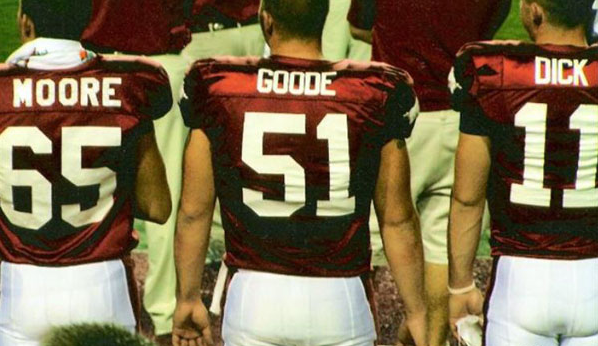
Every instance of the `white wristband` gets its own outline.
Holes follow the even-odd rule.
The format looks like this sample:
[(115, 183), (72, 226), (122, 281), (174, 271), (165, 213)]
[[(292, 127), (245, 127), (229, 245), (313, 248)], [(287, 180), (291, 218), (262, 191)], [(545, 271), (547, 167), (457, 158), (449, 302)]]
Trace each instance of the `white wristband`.
[(467, 293), (474, 290), (477, 287), (475, 281), (472, 281), (472, 284), (466, 287), (455, 289), (447, 285), (448, 292), (453, 295), (459, 295)]

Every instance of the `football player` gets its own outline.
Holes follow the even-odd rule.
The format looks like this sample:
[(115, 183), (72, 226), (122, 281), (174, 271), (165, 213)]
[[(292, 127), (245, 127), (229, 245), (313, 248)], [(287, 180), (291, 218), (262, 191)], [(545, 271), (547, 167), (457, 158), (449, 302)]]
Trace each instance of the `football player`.
[(10, 56), (7, 64), (0, 65), (0, 225), (1, 291), (0, 304), (0, 345), (21, 346), (38, 345), (41, 337), (51, 326), (91, 321), (116, 323), (133, 331), (136, 323), (132, 306), (135, 297), (130, 295), (123, 259), (137, 243), (132, 227), (133, 215), (162, 223), (169, 217), (171, 207), (163, 164), (155, 142), (152, 120), (160, 117), (171, 107), (172, 99), (167, 76), (160, 66), (142, 58), (108, 59), (83, 48), (77, 40), (89, 17), (90, 5), (84, 1), (75, 3), (64, 0), (22, 0), (19, 5), (18, 22), (24, 45)]
[(272, 58), (222, 58), (195, 62), (188, 73), (181, 107), (186, 124), (192, 128), (185, 154), (183, 189), (175, 238), (175, 256), (178, 278), (178, 300), (174, 318), (173, 339), (175, 345), (210, 345), (212, 341), (207, 312), (200, 298), (201, 281), (215, 197), (219, 197), (226, 242), (226, 264), (237, 271), (229, 285), (223, 320), (223, 338), (226, 346), (283, 345), (373, 345), (376, 335), (373, 318), (361, 278), (371, 268), (368, 223), (370, 202), (374, 197), (392, 271), (407, 308), (405, 327), (419, 346), (425, 345), (426, 314), (422, 286), (423, 259), (418, 220), (410, 199), (408, 158), (404, 140), (410, 133), (416, 113), (417, 103), (408, 73), (381, 63), (328, 62), (321, 59), (321, 36), (329, 5), (327, 0), (263, 0), (260, 17), (265, 38), (272, 50)]
[[(459, 134), (459, 115), (451, 109), (447, 79), (457, 53), (462, 45), (468, 42), (492, 38), (508, 14), (511, 0), (353, 0), (349, 18), (354, 36), (373, 43), (373, 60), (382, 61), (406, 70), (414, 79), (416, 92), (421, 104), (421, 112), (412, 135), (407, 141), (407, 145), (412, 166), (412, 179), (411, 186), (414, 203), (421, 218), (425, 263), (425, 287), (427, 295), (430, 321), (430, 346), (445, 346), (448, 333), (448, 293), (446, 288), (448, 281), (447, 226), (454, 171), (454, 156)], [(434, 155), (434, 159), (430, 161), (430, 155)]]
[(450, 218), (450, 318), (453, 325), (464, 316), (482, 314), (482, 295), (473, 282), (473, 264), (478, 243), (484, 200), (488, 198), (492, 224), (491, 244), (494, 261), (492, 279), (484, 308), (485, 346), (533, 345), (538, 346), (598, 346), (598, 46), (588, 47), (585, 33), (593, 0), (521, 0), (521, 19), (535, 44), (518, 42), (484, 42), (468, 44), (460, 52), (455, 66), (456, 80), (459, 86), (455, 94), (456, 104), (461, 111), (461, 132), (456, 161), (456, 176)]

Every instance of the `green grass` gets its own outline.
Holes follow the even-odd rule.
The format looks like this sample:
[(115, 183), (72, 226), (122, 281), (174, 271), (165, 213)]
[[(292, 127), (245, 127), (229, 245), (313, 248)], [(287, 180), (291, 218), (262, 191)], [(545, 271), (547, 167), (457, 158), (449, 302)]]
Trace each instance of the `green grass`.
[(496, 35), (495, 39), (502, 39), (529, 40), (528, 36), (519, 18), (519, 12), (520, 0), (512, 0), (511, 10), (508, 17)]
[(0, 0), (0, 62), (4, 62), (6, 58), (10, 55), (10, 53), (20, 46), (20, 38), (17, 30), (16, 15), (18, 4), (18, 0)]

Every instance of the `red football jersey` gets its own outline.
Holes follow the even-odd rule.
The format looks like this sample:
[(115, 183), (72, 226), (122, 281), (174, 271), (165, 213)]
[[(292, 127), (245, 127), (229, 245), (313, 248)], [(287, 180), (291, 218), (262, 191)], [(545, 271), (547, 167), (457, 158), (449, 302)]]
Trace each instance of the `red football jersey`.
[(10, 262), (43, 265), (68, 265), (119, 258), (135, 246), (136, 242), (132, 235), (134, 184), (136, 173), (136, 150), (139, 137), (153, 129), (152, 120), (160, 117), (172, 107), (172, 99), (168, 78), (164, 70), (150, 60), (139, 58), (110, 59), (99, 56), (74, 69), (45, 71), (28, 69), (9, 65), (0, 65), (0, 258)]
[(456, 78), (461, 87), (455, 94), (456, 106), (462, 110), (461, 131), (469, 134), (489, 136), (492, 144), (492, 164), (487, 193), (492, 223), (492, 254), (564, 259), (574, 259), (598, 256), (598, 47), (587, 48), (568, 46), (536, 45), (513, 42), (470, 43), (461, 50), (455, 66)]
[(370, 269), (370, 254), (368, 222), (382, 146), (392, 139), (409, 137), (414, 119), (416, 100), (408, 74), (385, 64), (343, 61), (335, 64), (326, 61), (306, 60), (275, 56), (269, 59), (229, 58), (196, 62), (186, 77), (185, 95), (180, 108), (189, 127), (203, 130), (210, 139), (217, 194), (219, 198), (226, 243), (226, 263), (234, 267), (296, 275), (321, 276), (356, 276)]
[[(439, 110), (450, 109), (450, 92), (447, 86), (447, 78), (454, 61), (455, 56), (461, 46), (468, 42), (491, 38), (508, 11), (510, 0), (378, 0), (352, 0), (352, 7), (348, 17), (352, 25), (364, 29), (373, 29), (373, 43), (372, 60), (388, 63), (408, 71), (414, 80), (415, 89), (421, 104), (421, 110), (426, 112)], [(375, 14), (366, 12), (375, 10)], [(371, 3), (375, 1), (375, 8)]]
[(221, 13), (231, 18), (241, 22), (245, 21), (258, 14), (260, 4), (260, 0), (194, 0), (193, 13), (196, 15), (201, 13), (206, 6), (211, 5)]
[(92, 46), (94, 50), (103, 51), (116, 51), (136, 54), (153, 55), (181, 51), (191, 39), (191, 33), (185, 24), (184, 0), (156, 0), (132, 1), (110, 0), (93, 0), (93, 12), (88, 26), (82, 35), (82, 42)]

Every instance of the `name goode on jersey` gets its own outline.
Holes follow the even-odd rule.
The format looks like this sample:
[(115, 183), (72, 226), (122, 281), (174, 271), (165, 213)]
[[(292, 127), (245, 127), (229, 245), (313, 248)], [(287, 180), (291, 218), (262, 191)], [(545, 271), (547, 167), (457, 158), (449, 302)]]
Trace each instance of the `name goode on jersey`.
[(273, 92), (280, 95), (285, 94), (297, 95), (314, 96), (320, 95), (325, 96), (336, 96), (336, 90), (329, 90), (328, 86), (332, 84), (334, 78), (338, 72), (311, 72), (295, 71), (291, 72), (282, 70), (278, 70), (274, 71), (262, 68), (258, 72), (257, 89), (259, 93), (268, 94)]
[(91, 77), (82, 77), (80, 78), (62, 78), (57, 82), (51, 79), (40, 79), (35, 82), (30, 78), (13, 80), (13, 107), (18, 108), (23, 105), (26, 107), (33, 107), (33, 102), (35, 99), (36, 104), (42, 107), (48, 107), (53, 105), (58, 101), (62, 106), (69, 107), (79, 104), (82, 106), (105, 107), (121, 107), (121, 100), (114, 98), (116, 91), (114, 87), (122, 84), (122, 79), (118, 77), (95, 78)]

